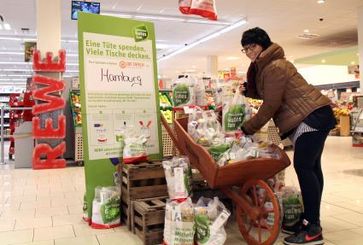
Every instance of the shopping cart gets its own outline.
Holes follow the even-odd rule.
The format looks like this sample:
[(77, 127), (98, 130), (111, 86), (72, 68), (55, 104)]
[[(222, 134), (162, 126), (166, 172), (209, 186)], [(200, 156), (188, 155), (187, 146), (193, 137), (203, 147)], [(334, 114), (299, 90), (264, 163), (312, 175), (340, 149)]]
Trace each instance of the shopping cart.
[(264, 158), (238, 161), (232, 164), (221, 167), (217, 165), (212, 157), (204, 147), (196, 143), (187, 132), (187, 128), (188, 118), (182, 118), (174, 120), (174, 128), (170, 127), (166, 121), (161, 115), (161, 121), (181, 154), (188, 156), (191, 164), (194, 168), (198, 169), (211, 188), (218, 188), (234, 202), (239, 229), (242, 235), (248, 244), (258, 244), (262, 245), (273, 244), (277, 239), (280, 229), (281, 221), (279, 201), (270, 187), (264, 180), (266, 180), (285, 168), (290, 165), (290, 161), (287, 155), (281, 149), (276, 146), (271, 146), (271, 150), (278, 156), (274, 159), (268, 159)]

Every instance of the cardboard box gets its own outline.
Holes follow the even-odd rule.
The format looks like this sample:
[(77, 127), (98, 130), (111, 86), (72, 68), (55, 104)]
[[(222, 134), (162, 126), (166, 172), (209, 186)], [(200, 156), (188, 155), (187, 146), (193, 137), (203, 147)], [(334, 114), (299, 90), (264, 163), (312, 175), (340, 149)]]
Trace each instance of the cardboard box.
[(340, 116), (340, 135), (343, 136), (350, 136), (350, 116)]

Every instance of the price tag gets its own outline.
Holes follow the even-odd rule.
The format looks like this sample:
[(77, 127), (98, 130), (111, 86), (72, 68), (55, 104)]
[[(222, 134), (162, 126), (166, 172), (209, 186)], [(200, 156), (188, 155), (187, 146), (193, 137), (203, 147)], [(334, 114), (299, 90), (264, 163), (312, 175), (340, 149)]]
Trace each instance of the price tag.
[(184, 113), (189, 114), (191, 114), (193, 111), (195, 109), (188, 106), (185, 106), (183, 107)]
[(211, 231), (214, 232), (218, 231), (225, 223), (229, 217), (230, 215), (230, 214), (227, 210), (223, 210), (219, 215), (216, 220), (215, 220), (211, 226)]

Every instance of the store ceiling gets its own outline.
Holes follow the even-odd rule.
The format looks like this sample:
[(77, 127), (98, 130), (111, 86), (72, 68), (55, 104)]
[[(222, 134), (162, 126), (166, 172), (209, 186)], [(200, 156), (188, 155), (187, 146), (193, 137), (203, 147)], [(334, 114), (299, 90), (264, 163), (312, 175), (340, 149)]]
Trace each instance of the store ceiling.
[[(210, 34), (224, 27), (222, 23), (233, 23), (242, 19), (247, 19), (247, 24), (197, 46), (187, 51), (160, 62), (158, 66), (160, 76), (164, 77), (175, 78), (177, 74), (182, 72), (197, 73), (208, 73), (207, 63), (207, 56), (218, 56), (218, 69), (220, 70), (235, 66), (240, 73), (245, 72), (248, 66), (248, 60), (240, 51), (240, 40), (242, 32), (252, 27), (259, 26), (265, 29), (270, 35), (273, 41), (279, 43), (284, 47), (287, 59), (293, 60), (350, 47), (357, 46), (357, 21), (358, 7), (363, 7), (363, 0), (347, 0), (343, 1), (327, 0), (325, 4), (318, 4), (316, 0), (276, 0), (272, 1), (260, 0), (251, 1), (241, 0), (215, 0), (219, 19), (218, 23), (211, 21), (207, 24), (203, 24), (154, 20), (157, 40), (158, 56), (161, 56)], [(23, 64), (24, 59), (23, 50), (25, 41), (30, 38), (35, 38), (36, 28), (36, 0), (1, 0), (0, 14), (12, 27), (11, 31), (0, 30), (0, 84), (18, 82), (23, 83), (25, 78), (20, 75), (31, 75), (31, 69), (30, 64)], [(165, 15), (186, 18), (203, 19), (197, 16), (185, 16), (178, 11), (178, 0), (101, 0), (101, 15), (106, 12), (123, 13), (151, 14), (161, 16)], [(77, 39), (77, 22), (70, 19), (71, 5), (71, 0), (61, 0), (62, 8), (62, 39), (69, 40), (62, 42), (62, 47), (66, 49), (68, 54), (68, 65), (66, 75), (76, 75), (78, 69), (77, 42), (68, 42)], [(303, 35), (306, 29), (310, 30), (307, 34), (318, 34), (319, 37), (312, 39), (301, 39), (296, 36)], [(30, 31), (22, 31), (21, 28), (28, 28)]]
[(359, 64), (359, 56), (358, 49), (357, 45), (352, 47), (340, 49), (333, 51), (319, 54), (307, 57), (296, 59), (295, 58), (295, 63), (298, 64), (305, 64), (326, 65), (355, 65)]

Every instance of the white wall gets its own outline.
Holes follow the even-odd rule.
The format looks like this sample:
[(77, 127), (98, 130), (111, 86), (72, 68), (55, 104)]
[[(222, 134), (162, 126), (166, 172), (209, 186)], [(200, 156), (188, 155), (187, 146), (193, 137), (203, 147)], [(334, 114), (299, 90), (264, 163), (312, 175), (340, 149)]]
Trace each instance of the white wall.
[(348, 70), (347, 66), (322, 65), (316, 65), (318, 66), (313, 66), (301, 68), (298, 69), (299, 72), (310, 84), (317, 85), (336, 83), (355, 81), (357, 80), (354, 76), (354, 74), (348, 74)]

